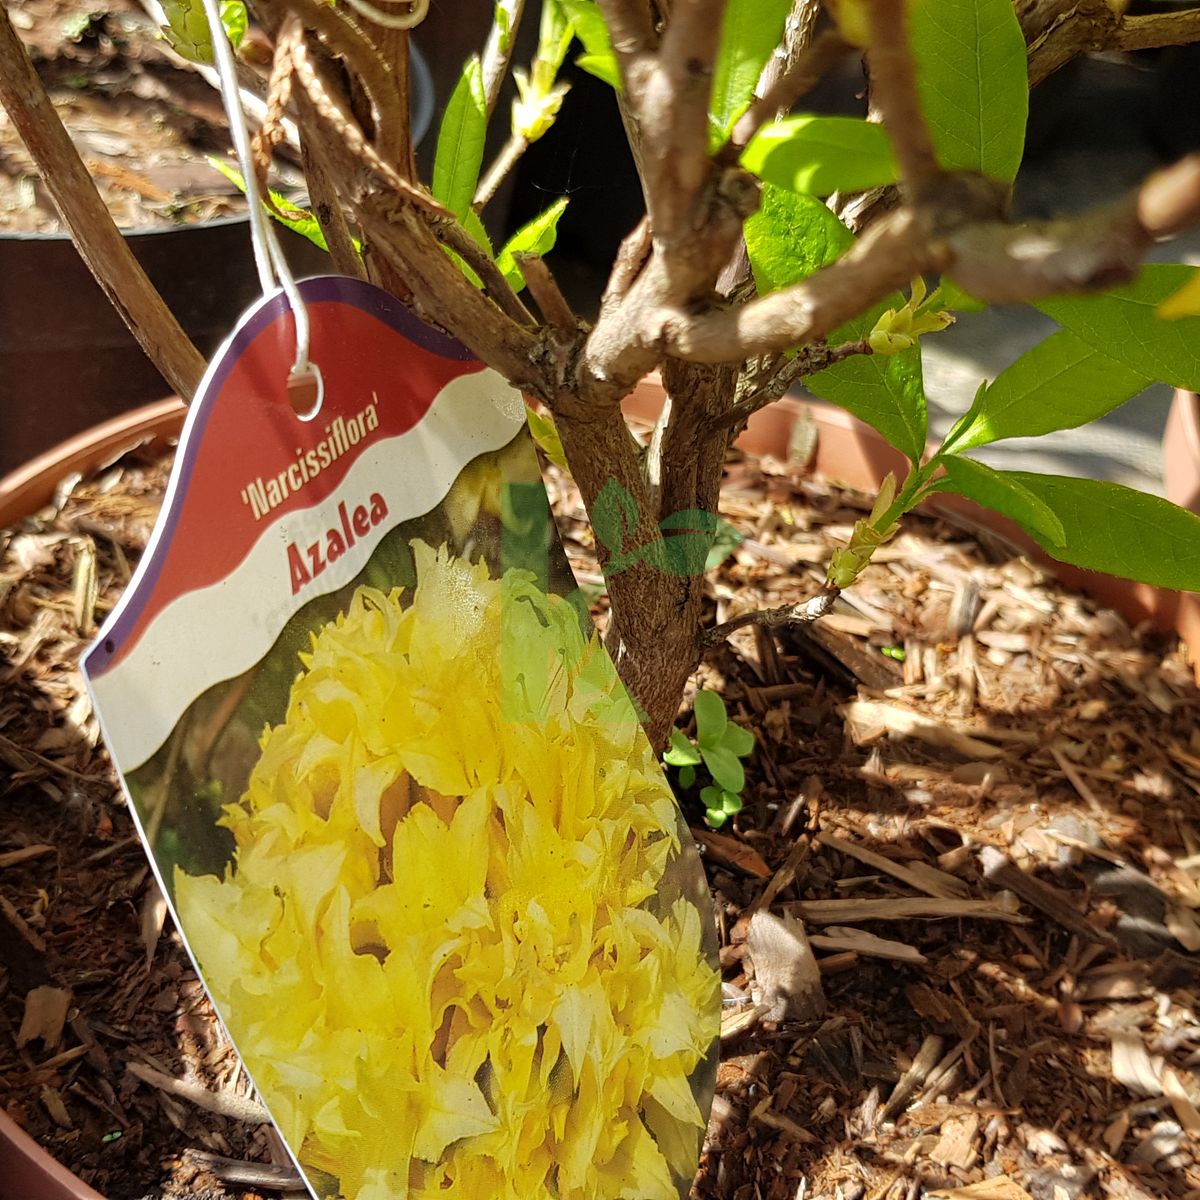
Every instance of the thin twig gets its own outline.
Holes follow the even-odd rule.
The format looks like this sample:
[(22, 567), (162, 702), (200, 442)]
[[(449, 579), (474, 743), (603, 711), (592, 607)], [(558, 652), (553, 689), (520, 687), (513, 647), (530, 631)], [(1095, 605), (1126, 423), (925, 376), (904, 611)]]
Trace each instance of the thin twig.
[(398, 194), (435, 217), (454, 219), (452, 214), (423, 188), (411, 183), (401, 176), (393, 165), (385, 161), (368, 141), (358, 123), (322, 77), (321, 70), (305, 43), (301, 42), (295, 49), (293, 57), (297, 81), (301, 84), (316, 112), (358, 160), (361, 165), (376, 173)]
[(373, 149), (378, 156), (402, 176), (407, 175), (408, 156), (403, 136), (408, 127), (407, 111), (400, 113), (401, 100), (393, 74), (376, 50), (370, 39), (343, 11), (313, 0), (287, 0), (287, 10), (296, 13), (306, 28), (315, 31), (333, 53), (345, 59), (349, 68), (361, 82), (374, 109), (377, 144)]
[(921, 109), (904, 4), (896, 0), (867, 0), (870, 41), (868, 56), (872, 104), (878, 110), (896, 154), (902, 180), (910, 198), (920, 200), (940, 177), (932, 140)]
[(644, 164), (647, 206), (656, 243), (667, 245), (691, 235), (691, 214), (700, 189), (711, 173), (708, 113), (714, 65), (720, 42), (725, 0), (691, 0), (674, 8), (653, 66), (636, 95), (636, 109), (646, 152)]
[(283, 122), (292, 93), (293, 54), (296, 43), (303, 37), (303, 26), (295, 16), (288, 16), (281, 27), (277, 36), (268, 86), (267, 113), (252, 140), (254, 166), (263, 203), (279, 216), (278, 210), (270, 195), (268, 178), (274, 150), (285, 138)]
[(869, 341), (864, 338), (830, 347), (822, 341), (808, 346), (790, 358), (784, 358), (771, 370), (763, 381), (751, 385), (747, 393), (730, 408), (714, 417), (713, 424), (735, 429), (741, 426), (760, 409), (779, 400), (796, 380), (823, 370), (845, 359), (856, 355), (873, 353)]
[(620, 302), (625, 296), (643, 268), (651, 250), (652, 242), (648, 217), (643, 217), (639, 223), (621, 242), (601, 302), (603, 308)]
[(252, 1098), (229, 1091), (215, 1092), (195, 1082), (175, 1078), (139, 1063), (131, 1062), (126, 1066), (130, 1074), (168, 1094), (184, 1099), (206, 1111), (232, 1119), (255, 1125), (269, 1123), (271, 1118), (266, 1109)]
[(875, 300), (910, 282), (931, 256), (912, 213), (903, 209), (879, 221), (841, 258), (797, 284), (735, 308), (698, 315), (678, 310), (661, 313), (661, 336), (667, 352), (687, 360), (705, 362), (734, 362), (756, 355), (776, 352), (817, 340), (860, 313)]
[[(388, 259), (411, 290), (413, 308), (426, 319), (448, 331), (515, 386), (525, 388), (541, 399), (547, 394), (540, 341), (534, 329), (513, 319), (473, 286), (439, 246), (426, 215), (395, 195), (369, 191), (355, 197), (356, 211), (375, 251)], [(333, 158), (339, 172), (350, 153), (331, 139), (329, 147), (334, 155), (342, 151), (344, 159)]]
[(376, 143), (382, 156), (394, 165), (401, 175), (411, 180), (416, 178), (415, 148), (412, 141), (410, 95), (411, 86), (410, 29), (371, 25), (362, 31), (384, 66), (389, 83), (386, 108), (377, 114)]
[(187, 1149), (184, 1158), (225, 1183), (266, 1190), (303, 1192), (304, 1186), (303, 1180), (294, 1167), (268, 1164), (234, 1159), (195, 1149)]
[[(1115, 285), (1132, 278), (1155, 242), (1200, 222), (1200, 153), (1153, 174), (1128, 198), (1075, 217), (1013, 226), (995, 218), (979, 219), (988, 199), (973, 192), (978, 176), (944, 176), (947, 187), (927, 197), (925, 203), (896, 210), (879, 219), (843, 257), (799, 283), (739, 307), (696, 314), (676, 307), (657, 313), (659, 344), (670, 355), (694, 362), (731, 362), (815, 341), (922, 272), (945, 273), (974, 296), (992, 303), (1009, 303)], [(931, 231), (949, 226), (952, 230), (941, 237)]]
[[(496, 6), (496, 13), (482, 57), (482, 72), (486, 111), (489, 116), (494, 112), (515, 46), (517, 33), (523, 16), (525, 0), (501, 0)], [(502, 28), (499, 15), (502, 10), (507, 16), (507, 30)]]
[(775, 48), (759, 76), (754, 93), (756, 99), (766, 96), (782, 78), (790, 74), (797, 63), (812, 44), (815, 27), (822, 8), (821, 0), (793, 0), (791, 9), (784, 21), (783, 33), (779, 44)]
[(824, 589), (815, 596), (800, 603), (763, 610), (755, 610), (740, 614), (704, 631), (700, 639), (702, 648), (710, 649), (723, 643), (735, 631), (751, 625), (757, 625), (769, 629), (773, 629), (791, 625), (812, 623), (828, 614), (840, 593), (840, 588), (827, 584)]
[(578, 319), (563, 295), (554, 276), (540, 255), (533, 253), (519, 253), (514, 257), (523, 274), (529, 291), (546, 321), (553, 327), (574, 333), (578, 331), (579, 325)]
[(1194, 7), (1182, 11), (1145, 14), (1124, 17), (1119, 27), (1115, 40), (1115, 48), (1125, 51), (1145, 50), (1192, 43), (1200, 40), (1200, 8)]
[(482, 211), (496, 195), (505, 179), (515, 166), (529, 146), (529, 141), (523, 134), (513, 132), (479, 183), (472, 204), (477, 211)]
[(1119, 17), (1115, 7), (1104, 0), (1060, 0), (1057, 5), (1038, 4), (1029, 8), (1024, 22), (1029, 51), (1029, 77), (1031, 86), (1035, 86), (1080, 55), (1115, 50), (1128, 52), (1190, 43), (1200, 40), (1200, 9), (1194, 7), (1179, 11)]
[(509, 317), (518, 323), (533, 328), (538, 323), (514, 291), (495, 262), (458, 221), (452, 218), (436, 218), (430, 222), (430, 229), (441, 243), (458, 254), (480, 279), (485, 293)]
[(117, 227), (52, 104), (4, 8), (0, 4), (0, 102), (7, 111), (65, 221), (84, 261), (147, 355), (185, 402), (194, 395), (206, 367), (203, 359), (140, 266)]
[(793, 106), (799, 98), (816, 86), (829, 70), (849, 49), (833, 29), (825, 31), (809, 44), (787, 71), (761, 97), (756, 98), (737, 122), (731, 135), (726, 154), (740, 153), (759, 129)]
[(332, 178), (326, 164), (321, 146), (311, 135), (315, 119), (315, 112), (306, 93), (300, 92), (296, 98), (303, 131), (301, 138), (301, 158), (313, 212), (324, 234), (334, 270), (338, 273), (365, 281), (366, 274), (361, 258), (356, 248)]

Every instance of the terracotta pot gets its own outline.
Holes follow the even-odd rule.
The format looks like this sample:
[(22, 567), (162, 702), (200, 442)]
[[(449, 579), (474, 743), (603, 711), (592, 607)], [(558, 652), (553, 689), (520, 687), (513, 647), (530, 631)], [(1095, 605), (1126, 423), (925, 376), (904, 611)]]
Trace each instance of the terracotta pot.
[[(748, 452), (786, 458), (797, 421), (809, 421), (816, 436), (813, 470), (829, 480), (864, 490), (873, 490), (888, 471), (903, 472), (906, 460), (874, 431), (839, 408), (785, 398), (756, 414), (737, 444)], [(164, 442), (180, 434), (186, 409), (177, 398), (153, 404), (107, 422), (73, 438), (0, 480), (0, 528), (15, 523), (49, 501), (62, 478), (97, 469), (139, 444)], [(1150, 618), (1159, 629), (1176, 629), (1187, 644), (1200, 647), (1200, 604), (1193, 598), (1052, 562), (1022, 531), (1005, 519), (958, 497), (938, 496), (928, 506), (933, 512), (943, 511), (997, 533), (1039, 562), (1051, 565), (1058, 577), (1122, 612), (1133, 624)], [(103, 1200), (101, 1196), (64, 1168), (0, 1111), (0, 1200)], [(652, 424), (662, 407), (662, 389), (656, 377), (649, 377), (622, 405), (627, 415)], [(1188, 411), (1171, 421), (1190, 422), (1172, 437), (1191, 440), (1190, 485), (1195, 488), (1200, 460), (1200, 407), (1193, 395), (1178, 403)]]
[(1172, 502), (1200, 514), (1200, 395), (1177, 388), (1169, 414), (1164, 436), (1163, 451), (1163, 471), (1166, 494)]
[(0, 1109), (0, 1200), (105, 1200), (102, 1196), (69, 1171), (44, 1150)]

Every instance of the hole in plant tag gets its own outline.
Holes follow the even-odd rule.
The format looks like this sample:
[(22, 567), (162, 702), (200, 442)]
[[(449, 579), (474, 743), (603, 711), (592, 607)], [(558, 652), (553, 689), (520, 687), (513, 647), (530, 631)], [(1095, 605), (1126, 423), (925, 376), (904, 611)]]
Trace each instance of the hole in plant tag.
[(321, 409), (324, 397), (324, 384), (320, 369), (315, 362), (309, 362), (303, 370), (290, 372), (287, 381), (287, 394), (290, 405), (298, 418), (303, 421), (311, 421), (317, 416)]

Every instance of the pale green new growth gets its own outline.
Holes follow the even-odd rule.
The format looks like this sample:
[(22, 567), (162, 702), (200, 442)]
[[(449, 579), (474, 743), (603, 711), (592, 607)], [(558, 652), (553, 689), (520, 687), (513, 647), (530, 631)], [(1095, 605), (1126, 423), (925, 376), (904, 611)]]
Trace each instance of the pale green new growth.
[(701, 789), (700, 797), (705, 806), (705, 821), (711, 828), (719, 828), (743, 807), (741, 794), (745, 786), (745, 773), (741, 759), (750, 757), (755, 745), (754, 734), (730, 721), (722, 697), (714, 691), (700, 690), (695, 697), (696, 736), (694, 742), (677, 729), (672, 731), (669, 747), (662, 757), (666, 764), (678, 768), (678, 783), (683, 790), (691, 789), (698, 780), (697, 768), (703, 768), (712, 780)]

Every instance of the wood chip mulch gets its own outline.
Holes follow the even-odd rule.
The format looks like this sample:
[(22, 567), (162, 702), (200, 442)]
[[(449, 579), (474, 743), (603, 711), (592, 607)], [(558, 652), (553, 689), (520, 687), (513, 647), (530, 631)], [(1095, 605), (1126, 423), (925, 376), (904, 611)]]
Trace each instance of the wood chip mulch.
[[(1200, 1030), (1195, 1001), (1200, 985), (1200, 696), (1178, 645), (1128, 626), (989, 538), (921, 515), (910, 519), (827, 620), (804, 631), (742, 630), (702, 665), (695, 684), (720, 690), (733, 716), (758, 735), (743, 812), (719, 833), (705, 829), (695, 797), (684, 796), (717, 900), (725, 999), (718, 1092), (693, 1198), (711, 1200), (1200, 1198)], [(112, 1197), (276, 1196), (290, 1175), (269, 1132), (223, 1113), (255, 1113), (248, 1086), (171, 927), (115, 785), (77, 669), (78, 654), (127, 581), (151, 529), (165, 467), (127, 459), (0, 539), (0, 1104), (96, 1189)], [(712, 619), (803, 599), (819, 588), (823, 564), (869, 505), (866, 498), (805, 479), (799, 468), (731, 458), (722, 511), (743, 539), (711, 581)], [(583, 586), (599, 583), (588, 535), (570, 482), (550, 474), (559, 525)]]

